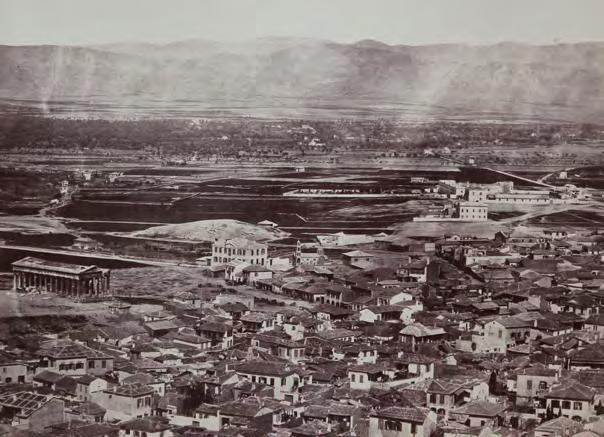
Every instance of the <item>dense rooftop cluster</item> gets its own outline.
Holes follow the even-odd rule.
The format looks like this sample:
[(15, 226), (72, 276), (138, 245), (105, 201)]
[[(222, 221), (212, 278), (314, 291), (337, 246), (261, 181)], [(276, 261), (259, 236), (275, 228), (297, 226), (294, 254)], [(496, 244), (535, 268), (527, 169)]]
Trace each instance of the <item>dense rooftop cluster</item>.
[[(601, 252), (604, 240), (598, 233), (547, 228), (517, 228), (512, 231), (480, 236), (454, 235), (398, 241), (380, 234), (371, 241), (324, 252), (318, 243), (299, 245), (289, 263), (272, 264), (273, 249), (266, 244), (216, 241), (225, 257), (198, 269), (235, 286), (235, 292), (204, 297), (198, 290), (167, 292), (163, 310), (136, 311), (137, 305), (110, 301), (113, 324), (87, 324), (57, 336), (51, 332), (30, 334), (16, 345), (14, 338), (3, 338), (0, 406), (5, 428), (35, 436), (112, 435), (373, 436), (516, 436), (528, 431), (538, 435), (604, 436), (604, 421), (598, 419), (604, 398), (604, 313), (599, 313), (604, 301)], [(292, 300), (293, 306), (267, 306), (239, 289)], [(54, 263), (37, 263), (52, 270)]]

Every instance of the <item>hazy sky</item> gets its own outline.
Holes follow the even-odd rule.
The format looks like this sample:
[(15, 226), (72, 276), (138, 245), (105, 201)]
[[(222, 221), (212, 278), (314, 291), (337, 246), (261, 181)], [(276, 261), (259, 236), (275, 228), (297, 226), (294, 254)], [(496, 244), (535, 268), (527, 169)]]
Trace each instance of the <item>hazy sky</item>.
[(221, 41), (241, 41), (266, 36), (312, 37), (347, 42), (370, 38), (393, 44), (415, 44), (461, 42), (477, 44), (511, 41), (542, 43), (588, 41), (604, 41), (604, 0), (117, 0), (0, 0), (0, 44), (87, 44), (122, 41), (167, 42), (186, 39), (200, 38)]

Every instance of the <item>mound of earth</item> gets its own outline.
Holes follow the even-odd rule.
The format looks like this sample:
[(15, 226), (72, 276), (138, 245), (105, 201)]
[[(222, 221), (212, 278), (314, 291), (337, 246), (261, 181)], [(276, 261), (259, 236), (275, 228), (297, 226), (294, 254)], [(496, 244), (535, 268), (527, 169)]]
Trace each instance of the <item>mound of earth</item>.
[(288, 233), (275, 229), (255, 225), (231, 219), (221, 219), (217, 220), (207, 220), (177, 224), (164, 225), (153, 227), (140, 231), (133, 232), (131, 235), (139, 237), (152, 237), (174, 239), (202, 241), (212, 241), (219, 239), (246, 238), (255, 241), (269, 241), (287, 237)]

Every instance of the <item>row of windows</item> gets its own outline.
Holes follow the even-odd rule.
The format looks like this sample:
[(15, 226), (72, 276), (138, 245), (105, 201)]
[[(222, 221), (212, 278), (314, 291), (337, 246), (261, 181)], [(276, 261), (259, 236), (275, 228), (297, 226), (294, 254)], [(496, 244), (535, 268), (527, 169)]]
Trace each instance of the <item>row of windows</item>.
[[(223, 257), (216, 257), (216, 256), (212, 258), (214, 262), (226, 263), (230, 262), (234, 259), (233, 258)], [(245, 260), (250, 263), (248, 264), (253, 264), (264, 265), (265, 263), (265, 259), (263, 258), (258, 258), (260, 259), (255, 259)]]
[(82, 362), (78, 362), (74, 364), (73, 363), (67, 364), (60, 364), (59, 366), (59, 370), (66, 370), (83, 369), (84, 367), (84, 363)]
[[(364, 381), (364, 375), (358, 375), (358, 381), (359, 383), (363, 383)], [(352, 382), (356, 382), (356, 374), (352, 373), (351, 376), (351, 380)]]
[(434, 394), (430, 394), (430, 403), (435, 403), (444, 404), (445, 402), (445, 395), (443, 394), (438, 395)]
[[(254, 375), (251, 376), (251, 381), (253, 382), (257, 382), (262, 384), (266, 384), (271, 386), (275, 386), (275, 378), (264, 377), (262, 376), (257, 377)], [(286, 378), (284, 377), (282, 378), (281, 379), (281, 386), (285, 386), (286, 384)]]
[(144, 406), (150, 406), (151, 404), (151, 397), (147, 396), (148, 397), (137, 399), (137, 408), (140, 408)]
[(487, 208), (463, 208), (462, 206), (461, 211), (462, 213), (475, 212), (485, 212), (486, 214)]
[[(403, 432), (403, 426), (402, 422), (391, 420), (380, 420), (378, 427), (380, 430)], [(414, 435), (417, 431), (417, 425), (414, 423), (410, 424), (411, 428), (411, 435)]]
[[(550, 405), (554, 408), (560, 408), (560, 404), (562, 409), (570, 409), (571, 407), (571, 403), (570, 401), (566, 401), (552, 400)], [(572, 409), (578, 411), (582, 410), (583, 408), (582, 402), (573, 402)]]
[[(539, 390), (545, 390), (549, 387), (548, 386), (547, 382), (543, 381), (540, 381), (539, 384)], [(533, 386), (533, 381), (531, 380), (527, 380), (527, 382), (526, 386), (528, 390), (531, 390)]]
[[(135, 430), (134, 431), (133, 429), (132, 434), (134, 437), (148, 437), (148, 436), (147, 432)], [(125, 430), (125, 435), (131, 435), (131, 430)], [(159, 433), (159, 437), (163, 437), (164, 435), (164, 431), (162, 431)], [(156, 433), (152, 434), (155, 435), (156, 435)]]
[(214, 249), (215, 253), (218, 253), (230, 255), (248, 255), (248, 251), (251, 256), (257, 255), (255, 256), (263, 255), (266, 253), (266, 249), (262, 248), (263, 249), (252, 249), (248, 250), (244, 249), (235, 249), (220, 247), (215, 247)]

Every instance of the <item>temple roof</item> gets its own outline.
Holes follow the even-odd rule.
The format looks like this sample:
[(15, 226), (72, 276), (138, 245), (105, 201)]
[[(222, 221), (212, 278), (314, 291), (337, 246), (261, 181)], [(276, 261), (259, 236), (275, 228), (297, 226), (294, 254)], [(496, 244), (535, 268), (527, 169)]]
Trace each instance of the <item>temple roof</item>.
[(45, 260), (33, 257), (27, 257), (20, 260), (13, 262), (11, 266), (15, 267), (30, 268), (40, 270), (44, 270), (70, 274), (80, 274), (98, 271), (102, 271), (101, 269), (94, 265), (85, 266), (76, 264), (72, 264)]

